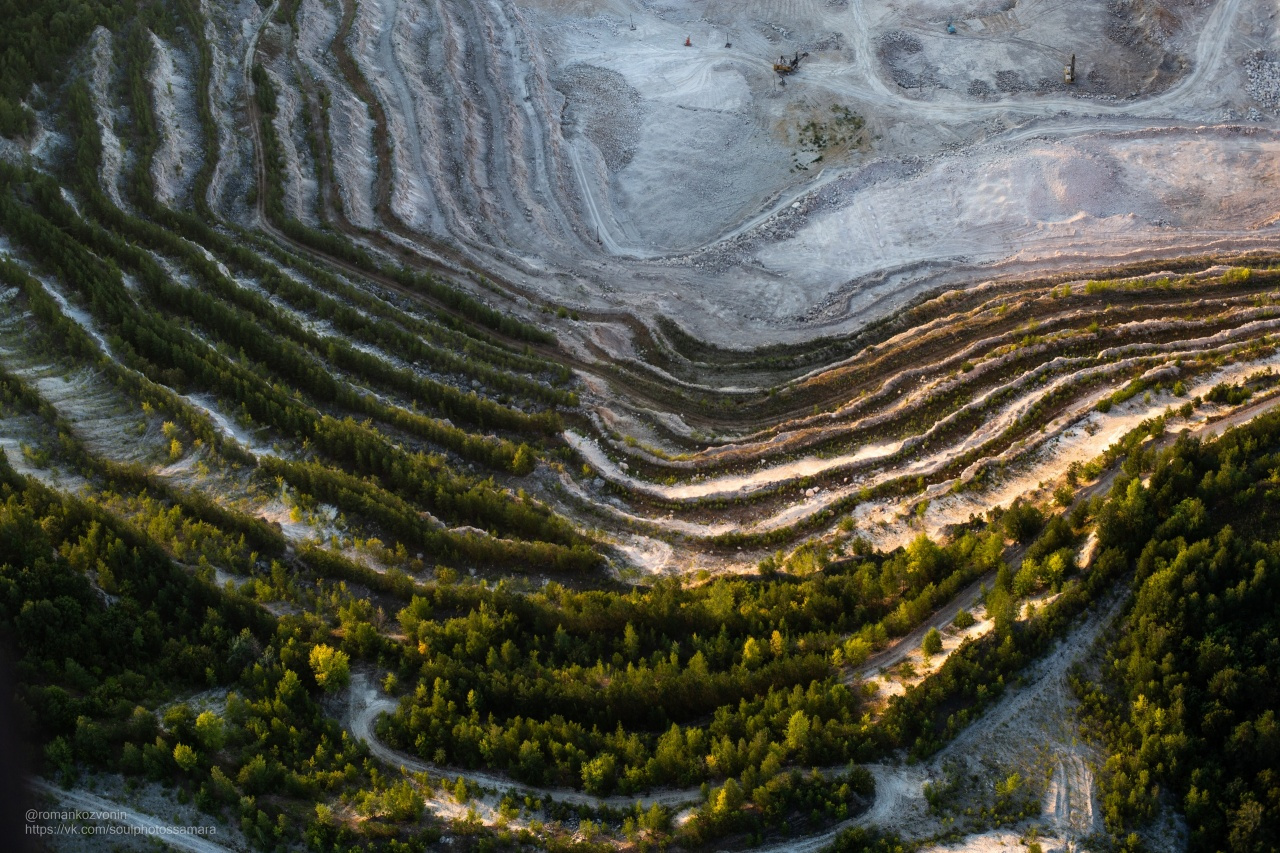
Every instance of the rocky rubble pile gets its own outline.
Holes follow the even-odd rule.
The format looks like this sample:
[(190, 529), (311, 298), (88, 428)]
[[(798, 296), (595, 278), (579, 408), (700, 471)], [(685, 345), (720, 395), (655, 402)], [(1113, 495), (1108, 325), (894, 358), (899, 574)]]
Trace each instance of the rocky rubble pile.
[(1248, 82), (1246, 87), (1250, 97), (1269, 108), (1274, 109), (1280, 106), (1280, 64), (1270, 52), (1256, 51), (1245, 61), (1245, 70)]

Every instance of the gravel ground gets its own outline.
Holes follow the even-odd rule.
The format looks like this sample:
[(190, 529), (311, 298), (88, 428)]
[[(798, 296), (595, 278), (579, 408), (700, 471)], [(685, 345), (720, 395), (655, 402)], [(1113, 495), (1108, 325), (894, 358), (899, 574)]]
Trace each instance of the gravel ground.
[[(1261, 0), (1226, 0), (1214, 5), (1092, 2), (1067, 8), (1041, 2), (985, 4), (959, 9), (929, 0), (888, 7), (810, 2), (651, 8), (613, 0), (425, 4), (423, 0), (360, 3), (350, 46), (387, 111), (394, 163), (393, 210), (410, 226), (451, 242), (521, 284), (578, 307), (668, 314), (699, 336), (728, 346), (794, 340), (848, 330), (893, 310), (926, 289), (988, 277), (1102, 264), (1125, 259), (1264, 245), (1275, 238), (1265, 181), (1276, 152), (1272, 53), (1275, 29)], [(305, 0), (300, 12), (299, 53), (332, 97), (330, 124), (342, 197), (354, 220), (365, 221), (372, 206), (372, 145), (364, 107), (333, 73), (326, 45), (338, 13), (332, 0)], [(832, 108), (858, 116), (866, 131), (856, 145), (810, 146), (801, 138), (831, 139)], [(781, 79), (768, 67), (777, 55), (808, 52), (798, 72)], [(1075, 52), (1079, 84), (1066, 88), (1060, 70)], [(1254, 136), (1242, 135), (1223, 116), (1250, 119)]]

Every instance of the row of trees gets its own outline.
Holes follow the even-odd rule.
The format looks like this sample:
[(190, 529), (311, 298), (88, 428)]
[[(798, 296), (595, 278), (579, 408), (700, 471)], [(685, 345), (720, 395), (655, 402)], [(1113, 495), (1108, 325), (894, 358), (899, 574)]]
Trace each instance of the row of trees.
[(550, 332), (495, 309), (456, 288), (448, 286), (431, 275), (402, 267), (379, 263), (363, 248), (356, 245), (339, 233), (312, 228), (289, 215), (284, 206), (283, 171), (279, 144), (271, 120), (276, 108), (276, 96), (270, 78), (260, 64), (251, 71), (255, 101), (261, 115), (260, 130), (267, 173), (264, 191), (264, 205), (268, 218), (293, 240), (369, 272), (385, 275), (405, 287), (422, 292), (473, 322), (515, 339), (552, 345), (556, 340)]
[[(287, 435), (297, 435), (340, 464), (377, 478), (385, 488), (394, 490), (444, 518), (533, 539), (571, 545), (578, 541), (566, 523), (532, 502), (512, 499), (491, 483), (459, 475), (438, 458), (408, 452), (390, 443), (385, 436), (367, 425), (321, 415), (278, 386), (269, 383), (250, 368), (214, 352), (194, 335), (150, 312), (139, 310), (124, 286), (119, 271), (102, 262), (73, 237), (82, 235), (94, 246), (137, 261), (137, 270), (158, 286), (164, 286), (163, 272), (145, 254), (131, 253), (114, 235), (79, 220), (64, 203), (41, 192), (43, 184), (38, 178), (4, 166), (11, 182), (27, 177), (35, 184), (40, 203), (56, 212), (57, 218), (50, 221), (33, 208), (19, 203), (11, 191), (0, 202), (0, 216), (16, 236), (60, 278), (78, 287), (101, 323), (113, 333), (117, 351), (142, 372), (162, 382), (176, 369), (221, 397), (238, 400), (248, 414)], [(515, 447), (510, 464), (531, 465), (530, 454)], [(299, 361), (299, 372), (322, 375)], [(191, 288), (177, 288), (184, 293), (195, 293)]]
[(538, 593), (522, 595), (464, 587), (421, 588), (398, 616), (405, 642), (400, 650), (399, 679), (416, 685), (381, 731), (389, 742), (439, 764), (498, 767), (525, 782), (576, 786), (597, 793), (640, 791), (656, 785), (687, 785), (707, 779), (736, 779), (749, 792), (788, 767), (860, 759), (876, 747), (861, 719), (859, 695), (836, 680), (843, 666), (857, 664), (890, 635), (905, 633), (947, 596), (1000, 563), (1003, 536), (966, 534), (944, 548), (922, 538), (903, 551), (819, 572), (804, 578), (724, 579), (690, 589), (670, 580), (631, 592), (572, 591), (553, 585)]
[[(128, 71), (131, 105), (135, 120), (130, 124), (138, 144), (132, 175), (132, 201), (156, 224), (205, 247), (241, 271), (258, 278), (263, 288), (299, 309), (333, 323), (341, 332), (412, 361), (420, 361), (438, 371), (481, 380), (484, 385), (557, 405), (577, 405), (573, 394), (509, 371), (547, 374), (560, 384), (569, 380), (570, 373), (501, 344), (483, 330), (449, 315), (432, 314), (430, 323), (389, 307), (383, 301), (324, 270), (286, 253), (253, 234), (237, 231), (235, 239), (209, 224), (217, 221), (206, 201), (210, 173), (218, 148), (216, 128), (209, 111), (207, 87), (210, 59), (198, 11), (189, 0), (181, 0), (173, 11), (178, 19), (139, 20), (130, 28), (121, 63)], [(158, 137), (151, 109), (151, 91), (144, 78), (153, 59), (151, 42), (145, 35), (147, 26), (160, 30), (183, 27), (198, 47), (197, 99), (207, 152), (193, 186), (194, 214), (157, 203), (150, 168)], [(263, 251), (277, 256), (287, 266), (304, 271), (311, 287), (262, 258)], [(339, 300), (328, 296), (324, 291), (338, 293)], [(255, 70), (255, 79), (266, 79)]]
[[(559, 421), (552, 413), (529, 415), (464, 392), (451, 385), (425, 378), (335, 338), (326, 338), (308, 330), (260, 294), (233, 281), (197, 245), (164, 226), (131, 216), (113, 205), (97, 187), (97, 167), (101, 154), (88, 91), (79, 83), (73, 86), (69, 103), (76, 128), (79, 177), (95, 215), (128, 244), (81, 228), (76, 237), (86, 241), (94, 239), (119, 263), (137, 275), (155, 307), (203, 328), (209, 335), (270, 369), (287, 383), (302, 390), (321, 403), (337, 405), (359, 414), (390, 420), (391, 408), (351, 388), (322, 363), (326, 360), (351, 375), (392, 392), (401, 393), (449, 418), (483, 428), (502, 428), (523, 434), (558, 431)], [(428, 419), (415, 419), (399, 425), (426, 430), (424, 438), (465, 455), (480, 449), (477, 443), (466, 443), (466, 433), (440, 425), (430, 428)], [(180, 284), (143, 249), (150, 249), (179, 262), (201, 287), (188, 287)], [(41, 211), (69, 228), (71, 213), (52, 202)], [(130, 50), (149, 50), (150, 42), (138, 36), (129, 41)], [(130, 60), (134, 78), (141, 78), (141, 57)], [(255, 274), (280, 273), (259, 261)], [(477, 457), (494, 465), (493, 449)], [(206, 239), (217, 233), (203, 226), (198, 236)], [(163, 218), (185, 223), (187, 217), (169, 215)], [(149, 171), (139, 167), (134, 174), (145, 174), (149, 191)], [(159, 214), (159, 205), (143, 202), (144, 206)], [(211, 240), (217, 249), (222, 240)]]
[[(559, 544), (539, 539), (504, 539), (472, 532), (457, 532), (443, 528), (438, 521), (426, 519), (420, 510), (393, 490), (315, 462), (293, 462), (268, 456), (260, 460), (259, 467), (264, 474), (281, 478), (304, 497), (335, 505), (355, 518), (363, 520), (386, 532), (400, 542), (431, 555), (433, 560), (448, 565), (463, 563), (499, 566), (518, 571), (526, 571), (532, 567), (555, 571), (581, 571), (599, 565), (600, 558), (597, 552), (585, 543)], [(537, 523), (542, 516), (535, 505), (521, 501), (509, 511), (512, 518), (523, 504), (528, 514), (520, 520), (525, 528), (538, 532)], [(469, 492), (458, 498), (438, 495), (437, 506), (449, 501), (486, 501), (486, 494)]]

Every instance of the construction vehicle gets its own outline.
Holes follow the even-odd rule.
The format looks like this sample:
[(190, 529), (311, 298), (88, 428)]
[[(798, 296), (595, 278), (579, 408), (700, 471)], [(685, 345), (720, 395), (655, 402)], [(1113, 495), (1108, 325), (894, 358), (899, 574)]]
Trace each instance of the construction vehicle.
[(1074, 53), (1071, 56), (1069, 65), (1065, 66), (1063, 70), (1064, 76), (1064, 82), (1067, 84), (1072, 84), (1075, 82), (1076, 70), (1076, 57)]
[(809, 53), (799, 53), (798, 50), (790, 61), (786, 60), (785, 56), (780, 56), (778, 61), (773, 64), (773, 70), (780, 74), (789, 74), (798, 70), (801, 60), (808, 57)]

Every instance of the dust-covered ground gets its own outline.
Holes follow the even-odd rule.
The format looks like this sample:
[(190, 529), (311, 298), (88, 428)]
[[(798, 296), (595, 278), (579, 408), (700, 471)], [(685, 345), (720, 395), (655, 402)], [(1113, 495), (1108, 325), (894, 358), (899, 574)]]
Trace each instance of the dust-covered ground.
[[(667, 314), (707, 341), (740, 347), (848, 330), (891, 311), (925, 289), (1007, 275), (1264, 245), (1276, 237), (1274, 192), (1280, 69), (1274, 7), (1259, 0), (1084, 2), (864, 3), (853, 0), (687, 3), (614, 0), (488, 0), (482, 3), (371, 0), (357, 4), (346, 45), (386, 113), (392, 163), (390, 210), (407, 227), (448, 242), (522, 286), (578, 307)], [(340, 195), (355, 221), (371, 221), (375, 191), (366, 111), (339, 71), (331, 50), (342, 8), (335, 0), (303, 0), (299, 18), (297, 56), (332, 99), (328, 118)], [(782, 76), (772, 64), (797, 57), (799, 69)], [(1072, 54), (1076, 57), (1075, 83), (1063, 81)]]
[[(1124, 606), (1124, 596), (1115, 594), (1097, 604), (1043, 659), (1034, 664), (1014, 687), (935, 756), (922, 765), (883, 768), (877, 778), (878, 785), (894, 785), (893, 808), (874, 823), (922, 841), (935, 840), (926, 850), (980, 852), (1024, 849), (1033, 840), (1045, 851), (1089, 849), (1102, 827), (1095, 773), (1105, 759), (1095, 746), (1081, 739), (1076, 702), (1066, 679), (1072, 666), (1097, 664), (1098, 652), (1095, 644), (1112, 626)], [(1180, 849), (1177, 825), (1166, 815), (1146, 840), (1153, 849)]]

